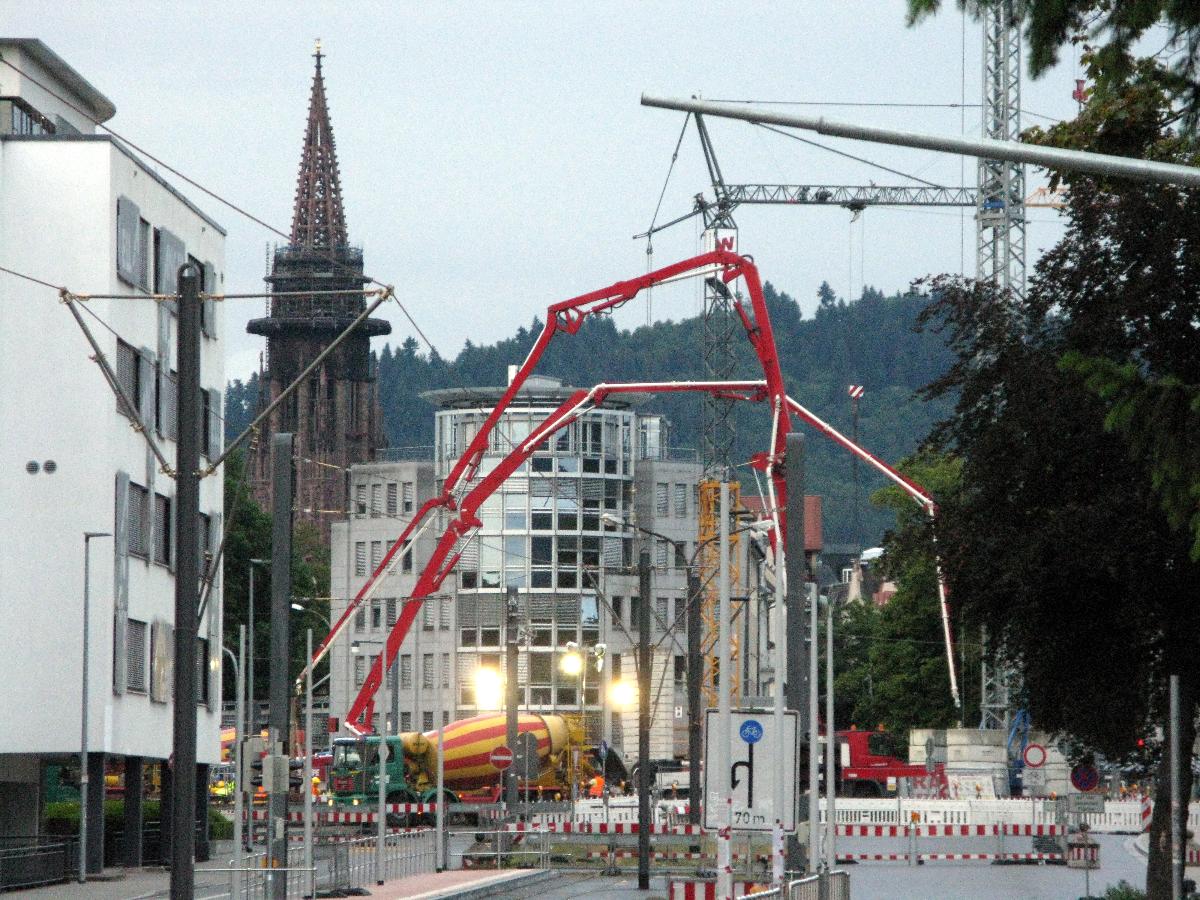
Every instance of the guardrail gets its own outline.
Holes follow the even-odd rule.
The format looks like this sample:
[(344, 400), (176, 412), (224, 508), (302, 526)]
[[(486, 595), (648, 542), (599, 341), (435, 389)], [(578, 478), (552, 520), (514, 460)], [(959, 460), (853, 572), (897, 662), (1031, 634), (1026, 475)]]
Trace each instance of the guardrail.
[(73, 837), (46, 835), (31, 835), (0, 838), (0, 890), (31, 887), (64, 881), (78, 874), (78, 839)]

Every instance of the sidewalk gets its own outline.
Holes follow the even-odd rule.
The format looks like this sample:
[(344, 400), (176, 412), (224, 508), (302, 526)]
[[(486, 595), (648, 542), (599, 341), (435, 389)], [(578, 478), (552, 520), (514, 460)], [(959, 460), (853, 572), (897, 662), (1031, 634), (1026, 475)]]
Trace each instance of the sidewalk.
[(461, 898), (465, 900), (499, 885), (504, 885), (511, 888), (518, 885), (532, 888), (534, 883), (548, 877), (551, 873), (540, 870), (515, 870), (497, 873), (493, 870), (448, 870), (440, 873), (432, 873), (391, 880), (380, 887), (370, 885), (371, 896), (383, 900), (435, 900), (439, 898)]

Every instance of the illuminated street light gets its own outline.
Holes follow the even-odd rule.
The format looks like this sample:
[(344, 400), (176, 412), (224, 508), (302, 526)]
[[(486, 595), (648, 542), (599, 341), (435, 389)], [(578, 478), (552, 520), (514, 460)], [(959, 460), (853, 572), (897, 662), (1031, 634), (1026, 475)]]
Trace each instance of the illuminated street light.
[(583, 670), (584, 662), (577, 643), (569, 640), (566, 644), (562, 655), (559, 662), (560, 671), (569, 676), (579, 676)]
[(476, 669), (474, 677), (476, 708), (481, 709), (499, 709), (501, 704), (503, 680), (498, 670), (490, 667)]
[(635, 708), (638, 702), (638, 687), (636, 681), (623, 679), (612, 683), (609, 692), (610, 703), (619, 710), (629, 710)]

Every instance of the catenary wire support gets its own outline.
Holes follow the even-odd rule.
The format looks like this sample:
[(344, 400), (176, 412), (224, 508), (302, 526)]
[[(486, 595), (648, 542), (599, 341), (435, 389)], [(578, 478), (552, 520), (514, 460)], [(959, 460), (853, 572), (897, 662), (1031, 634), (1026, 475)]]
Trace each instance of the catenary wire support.
[(92, 349), (93, 353), (92, 359), (97, 363), (110, 387), (114, 392), (131, 422), (131, 427), (141, 435), (158, 462), (162, 472), (170, 477), (175, 477), (175, 469), (170, 465), (162, 451), (153, 440), (135, 405), (117, 378), (98, 343), (93, 333), (84, 321), (75, 304), (78, 298), (64, 288), (60, 290), (60, 299), (68, 308)]
[(212, 475), (234, 450), (238, 447), (268, 419), (280, 405), (288, 399), (299, 387), (355, 330), (358, 326), (372, 315), (377, 308), (395, 294), (392, 286), (386, 286), (364, 310), (324, 348), (302, 372), (235, 438), (226, 447), (219, 457), (210, 463), (202, 474), (205, 476)]

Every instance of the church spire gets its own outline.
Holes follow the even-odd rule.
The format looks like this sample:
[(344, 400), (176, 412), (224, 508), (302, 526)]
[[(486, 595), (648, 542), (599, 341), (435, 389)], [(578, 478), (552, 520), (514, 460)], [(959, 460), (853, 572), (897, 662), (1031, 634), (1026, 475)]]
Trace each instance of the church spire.
[(305, 137), (297, 184), (291, 235), (292, 244), (306, 248), (332, 249), (345, 246), (348, 242), (335, 146), (326, 99), (321, 64), (323, 56), (318, 39), (314, 55), (316, 61)]

